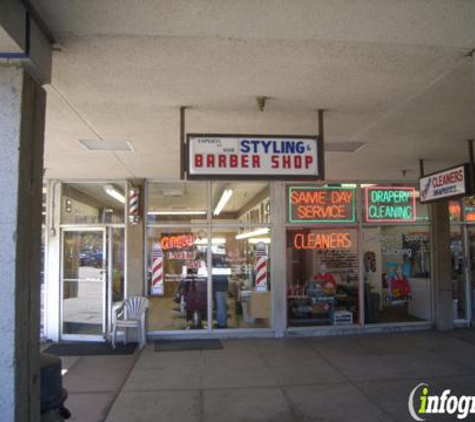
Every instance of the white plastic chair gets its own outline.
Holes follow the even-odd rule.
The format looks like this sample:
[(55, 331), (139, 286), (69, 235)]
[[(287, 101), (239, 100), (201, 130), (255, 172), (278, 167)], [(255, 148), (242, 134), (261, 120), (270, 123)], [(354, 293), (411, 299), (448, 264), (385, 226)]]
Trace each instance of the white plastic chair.
[(145, 331), (146, 315), (149, 305), (149, 301), (144, 297), (140, 297), (136, 296), (125, 299), (113, 312), (113, 322), (112, 345), (115, 349), (117, 330), (122, 328), (124, 332), (124, 344), (127, 344), (127, 328), (137, 328), (139, 336), (139, 344), (141, 349), (146, 345), (146, 333)]

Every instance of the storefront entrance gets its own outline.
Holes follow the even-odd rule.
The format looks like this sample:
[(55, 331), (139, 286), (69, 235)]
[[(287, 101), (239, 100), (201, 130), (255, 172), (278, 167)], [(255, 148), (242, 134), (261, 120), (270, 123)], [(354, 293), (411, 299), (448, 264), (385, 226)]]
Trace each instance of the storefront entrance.
[(62, 234), (61, 305), (61, 339), (66, 340), (93, 340), (102, 341), (106, 339), (110, 330), (111, 309), (114, 302), (122, 300), (124, 287), (123, 269), (124, 263), (123, 255), (124, 235), (124, 229), (115, 227), (82, 227), (63, 229)]

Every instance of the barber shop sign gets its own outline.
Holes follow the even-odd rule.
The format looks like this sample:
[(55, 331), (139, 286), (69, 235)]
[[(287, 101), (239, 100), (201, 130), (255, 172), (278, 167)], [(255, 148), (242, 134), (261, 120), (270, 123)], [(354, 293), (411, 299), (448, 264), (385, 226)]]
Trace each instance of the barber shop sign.
[(186, 146), (187, 151), (185, 166), (188, 178), (227, 178), (255, 178), (262, 177), (278, 179), (305, 179), (310, 180), (323, 179), (323, 144), (317, 137), (307, 136), (272, 136), (250, 135), (205, 135), (188, 134)]

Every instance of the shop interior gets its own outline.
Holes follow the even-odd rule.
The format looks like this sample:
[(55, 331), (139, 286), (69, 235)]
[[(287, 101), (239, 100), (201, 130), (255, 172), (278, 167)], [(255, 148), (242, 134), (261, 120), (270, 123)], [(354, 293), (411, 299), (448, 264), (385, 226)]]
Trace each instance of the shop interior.
[[(148, 188), (147, 263), (147, 284), (150, 294), (149, 331), (170, 330), (196, 330), (246, 328), (270, 328), (271, 305), (270, 254), (270, 208), (269, 185), (265, 183), (231, 183), (151, 183)], [(160, 267), (162, 271), (158, 275), (155, 269)]]

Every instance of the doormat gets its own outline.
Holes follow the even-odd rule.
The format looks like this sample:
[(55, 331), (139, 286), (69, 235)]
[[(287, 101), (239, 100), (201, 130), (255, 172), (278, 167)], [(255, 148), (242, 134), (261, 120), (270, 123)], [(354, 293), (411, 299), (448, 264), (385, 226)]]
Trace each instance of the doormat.
[(137, 347), (137, 343), (126, 343), (128, 344), (117, 343), (115, 350), (110, 343), (84, 342), (64, 342), (62, 343), (55, 343), (46, 348), (43, 352), (58, 356), (88, 356), (111, 355), (128, 355), (133, 354)]
[(155, 341), (155, 352), (163, 352), (184, 351), (207, 350), (218, 350), (223, 349), (221, 341), (217, 339), (205, 339), (203, 340), (165, 340)]

